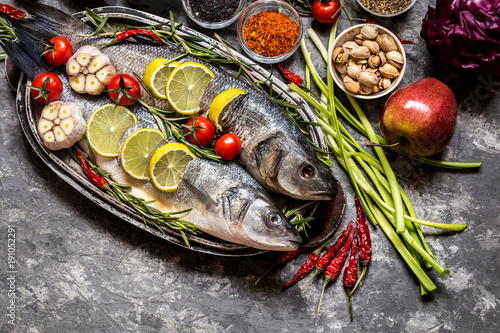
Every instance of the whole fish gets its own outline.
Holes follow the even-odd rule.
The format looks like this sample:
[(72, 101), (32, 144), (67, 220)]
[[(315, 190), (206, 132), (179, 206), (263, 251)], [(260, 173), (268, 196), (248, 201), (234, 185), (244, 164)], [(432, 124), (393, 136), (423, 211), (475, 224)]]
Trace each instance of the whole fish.
[(288, 114), (274, 101), (265, 93), (246, 83), (221, 73), (209, 82), (200, 100), (200, 107), (201, 113), (207, 113), (211, 102), (219, 93), (231, 88), (238, 88), (248, 92), (234, 100), (228, 110), (219, 116), (223, 132), (234, 133), (242, 140), (242, 150), (237, 159), (240, 164), (249, 172), (268, 190), (304, 200), (330, 200), (337, 194), (337, 183), (328, 169), (320, 161), (306, 138)]

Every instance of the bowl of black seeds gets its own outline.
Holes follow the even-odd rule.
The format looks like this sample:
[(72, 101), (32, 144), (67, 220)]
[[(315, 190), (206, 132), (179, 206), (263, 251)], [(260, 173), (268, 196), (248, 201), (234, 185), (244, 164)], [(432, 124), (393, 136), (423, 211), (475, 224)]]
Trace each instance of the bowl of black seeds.
[(393, 17), (401, 14), (407, 11), (415, 4), (416, 0), (357, 0), (358, 4), (367, 12), (374, 16), (383, 17)]
[(237, 20), (247, 4), (247, 0), (182, 0), (183, 7), (188, 16), (197, 24), (208, 29), (220, 29), (229, 26)]

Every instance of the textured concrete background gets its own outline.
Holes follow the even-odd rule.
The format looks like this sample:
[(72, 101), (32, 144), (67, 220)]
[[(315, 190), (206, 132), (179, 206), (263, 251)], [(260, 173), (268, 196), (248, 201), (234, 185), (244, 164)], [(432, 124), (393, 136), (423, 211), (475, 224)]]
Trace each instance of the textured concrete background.
[[(390, 156), (394, 169), (409, 180), (402, 184), (415, 205), (419, 217), (429, 220), (468, 224), (468, 228), (458, 235), (424, 228), (429, 243), (440, 262), (452, 272), (444, 279), (433, 271), (429, 272), (439, 289), (423, 299), (417, 283), (381, 230), (372, 228), (374, 256), (367, 276), (354, 298), (354, 322), (349, 322), (347, 300), (339, 280), (326, 291), (321, 314), (316, 314), (322, 281), (313, 282), (302, 294), (299, 290), (303, 283), (282, 292), (280, 286), (292, 276), (306, 256), (301, 257), (284, 267), (275, 270), (256, 287), (253, 281), (276, 260), (273, 254), (234, 259), (210, 256), (183, 249), (141, 231), (116, 218), (87, 200), (61, 180), (37, 157), (23, 136), (15, 111), (14, 95), (3, 78), (4, 70), (0, 70), (0, 211), (0, 332), (333, 332), (498, 332), (500, 328), (499, 235), (500, 210), (498, 202), (500, 139), (500, 83), (487, 77), (464, 77), (430, 57), (419, 35), (421, 22), (428, 5), (434, 5), (434, 1), (421, 0), (403, 17), (381, 21), (405, 38), (413, 40), (418, 44), (405, 46), (409, 64), (402, 86), (429, 75), (438, 78), (454, 89), (459, 105), (458, 125), (454, 138), (441, 157), (452, 160), (484, 162), (478, 171), (448, 171), (425, 166), (397, 156)], [(71, 13), (89, 7), (107, 5), (125, 5), (167, 17), (169, 9), (174, 12), (178, 20), (191, 27), (197, 28), (182, 12), (180, 1), (97, 1), (44, 1)], [(7, 251), (9, 232), (6, 225), (15, 225), (17, 273), (9, 273)], [(354, 217), (352, 191), (344, 174), (338, 173), (348, 193), (346, 214), (342, 227)], [(385, 100), (361, 103), (374, 125)], [(303, 60), (299, 53), (285, 65), (303, 74)], [(9, 324), (10, 290), (15, 296), (15, 326)], [(218, 32), (236, 45), (234, 25)], [(348, 21), (342, 16), (339, 32), (348, 27)], [(323, 71), (322, 61), (317, 60), (318, 68)], [(199, 29), (211, 36), (211, 31)]]

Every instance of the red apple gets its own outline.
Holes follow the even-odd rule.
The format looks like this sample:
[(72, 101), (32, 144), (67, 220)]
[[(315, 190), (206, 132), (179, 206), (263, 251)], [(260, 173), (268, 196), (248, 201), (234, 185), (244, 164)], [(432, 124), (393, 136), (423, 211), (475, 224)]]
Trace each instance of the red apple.
[(455, 131), (457, 114), (457, 104), (455, 96), (448, 86), (434, 78), (425, 78), (399, 89), (393, 93), (386, 102), (379, 121), (380, 130), (390, 144), (398, 144), (394, 147), (412, 156), (425, 157), (435, 155), (444, 149), (450, 141)]

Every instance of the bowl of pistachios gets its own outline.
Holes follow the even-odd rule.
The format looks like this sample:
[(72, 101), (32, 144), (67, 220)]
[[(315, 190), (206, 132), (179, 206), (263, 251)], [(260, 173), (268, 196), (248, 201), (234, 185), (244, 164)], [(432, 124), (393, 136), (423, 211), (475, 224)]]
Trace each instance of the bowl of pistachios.
[(382, 97), (392, 92), (402, 79), (406, 68), (406, 56), (402, 45), (394, 34), (384, 27), (373, 24), (362, 24), (350, 27), (339, 35), (334, 42), (329, 58), (331, 62), (330, 70), (336, 84), (349, 95), (362, 99), (374, 99)]

